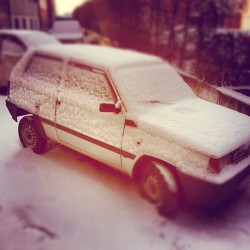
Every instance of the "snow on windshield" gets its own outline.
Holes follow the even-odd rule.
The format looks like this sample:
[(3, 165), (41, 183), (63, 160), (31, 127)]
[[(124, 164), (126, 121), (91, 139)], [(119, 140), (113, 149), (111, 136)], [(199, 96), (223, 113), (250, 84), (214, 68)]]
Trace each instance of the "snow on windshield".
[(154, 104), (158, 103), (169, 104), (175, 103), (181, 100), (195, 97), (195, 95), (182, 79), (175, 71), (171, 66), (165, 63), (159, 63), (152, 65), (146, 65), (121, 68), (113, 72), (113, 75), (117, 83), (121, 93), (123, 99), (128, 109), (140, 111), (145, 105), (150, 104)]

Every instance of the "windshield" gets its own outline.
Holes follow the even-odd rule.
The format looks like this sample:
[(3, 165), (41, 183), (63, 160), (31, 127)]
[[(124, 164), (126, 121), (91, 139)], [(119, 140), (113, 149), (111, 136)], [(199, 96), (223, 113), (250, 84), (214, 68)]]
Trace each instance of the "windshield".
[(149, 107), (149, 105), (164, 104), (172, 104), (185, 99), (195, 97), (195, 95), (192, 91), (172, 67), (166, 63), (159, 63), (154, 65), (149, 65), (135, 66), (128, 68), (117, 69), (113, 74), (116, 81), (121, 94), (122, 98), (125, 103), (126, 107), (130, 110), (137, 111), (141, 111), (144, 109)]

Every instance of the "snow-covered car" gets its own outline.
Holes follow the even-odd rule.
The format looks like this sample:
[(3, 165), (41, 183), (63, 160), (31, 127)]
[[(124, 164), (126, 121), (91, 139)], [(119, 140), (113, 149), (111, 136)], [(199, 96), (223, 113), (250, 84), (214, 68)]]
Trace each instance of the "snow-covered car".
[(84, 35), (81, 27), (79, 22), (76, 20), (56, 20), (53, 25), (52, 29), (50, 30), (49, 31), (49, 35), (50, 34), (56, 38), (63, 43), (83, 43), (84, 41)]
[(6, 87), (9, 79), (10, 74), (13, 68), (25, 52), (29, 48), (47, 44), (57, 44), (61, 43), (58, 40), (44, 32), (31, 30), (18, 30), (2, 29), (0, 32), (0, 87)]
[(145, 198), (154, 203), (165, 213), (172, 213), (183, 201), (205, 207), (218, 205), (237, 191), (238, 184), (249, 174), (250, 160), (250, 118), (240, 113), (198, 98), (169, 64), (157, 57), (127, 50), (89, 45), (63, 45), (63, 47), (55, 46), (43, 46), (28, 52), (15, 68), (11, 75), (9, 93), (6, 104), (14, 120), (22, 116), (18, 128), (19, 137), (24, 147), (32, 148), (35, 153), (44, 153), (48, 138), (98, 160), (129, 175), (134, 178)]

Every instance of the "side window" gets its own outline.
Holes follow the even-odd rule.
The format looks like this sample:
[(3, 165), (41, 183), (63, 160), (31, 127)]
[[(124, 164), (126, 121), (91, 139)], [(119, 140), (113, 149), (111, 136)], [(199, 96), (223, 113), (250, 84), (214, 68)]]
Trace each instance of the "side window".
[(2, 41), (2, 53), (3, 55), (7, 55), (19, 57), (25, 52), (25, 47), (21, 44), (14, 40), (10, 38), (4, 38)]
[(62, 71), (62, 65), (63, 63), (61, 59), (44, 55), (35, 54), (30, 61), (24, 73), (24, 78), (27, 79), (32, 78), (33, 81), (47, 83), (53, 84), (57, 86), (61, 85), (60, 84)]
[(103, 71), (92, 69), (76, 63), (71, 63), (68, 65), (67, 76), (64, 82), (64, 87), (68, 90), (74, 91), (76, 93), (83, 95), (87, 98), (95, 99), (101, 102), (116, 102), (115, 94), (114, 93), (107, 77)]

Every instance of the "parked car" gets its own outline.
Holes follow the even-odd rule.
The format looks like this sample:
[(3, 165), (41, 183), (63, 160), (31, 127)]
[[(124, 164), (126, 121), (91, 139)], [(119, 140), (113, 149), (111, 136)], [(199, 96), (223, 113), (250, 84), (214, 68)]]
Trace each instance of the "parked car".
[(85, 29), (84, 32), (84, 43), (89, 44), (96, 45), (113, 46), (114, 48), (118, 44), (112, 41), (107, 37), (101, 35), (93, 31)]
[(126, 50), (90, 45), (66, 45), (62, 46), (44, 46), (28, 52), (11, 74), (9, 94), (6, 104), (14, 120), (23, 115), (18, 126), (19, 137), (24, 147), (31, 148), (36, 154), (44, 153), (48, 138), (89, 156), (123, 172), (134, 178), (145, 198), (154, 203), (167, 214), (174, 212), (182, 201), (204, 207), (215, 207), (235, 192), (240, 182), (249, 174), (250, 160), (250, 118), (240, 113), (198, 98), (169, 64), (157, 57)]
[(78, 21), (76, 20), (56, 20), (53, 25), (52, 29), (49, 31), (49, 35), (50, 34), (59, 40), (63, 43), (83, 43), (84, 41), (84, 35), (81, 27)]
[(46, 44), (57, 44), (61, 43), (58, 40), (44, 32), (27, 30), (14, 30), (2, 29), (0, 32), (0, 88), (6, 87), (9, 79), (10, 74), (13, 68), (28, 48), (35, 47)]

